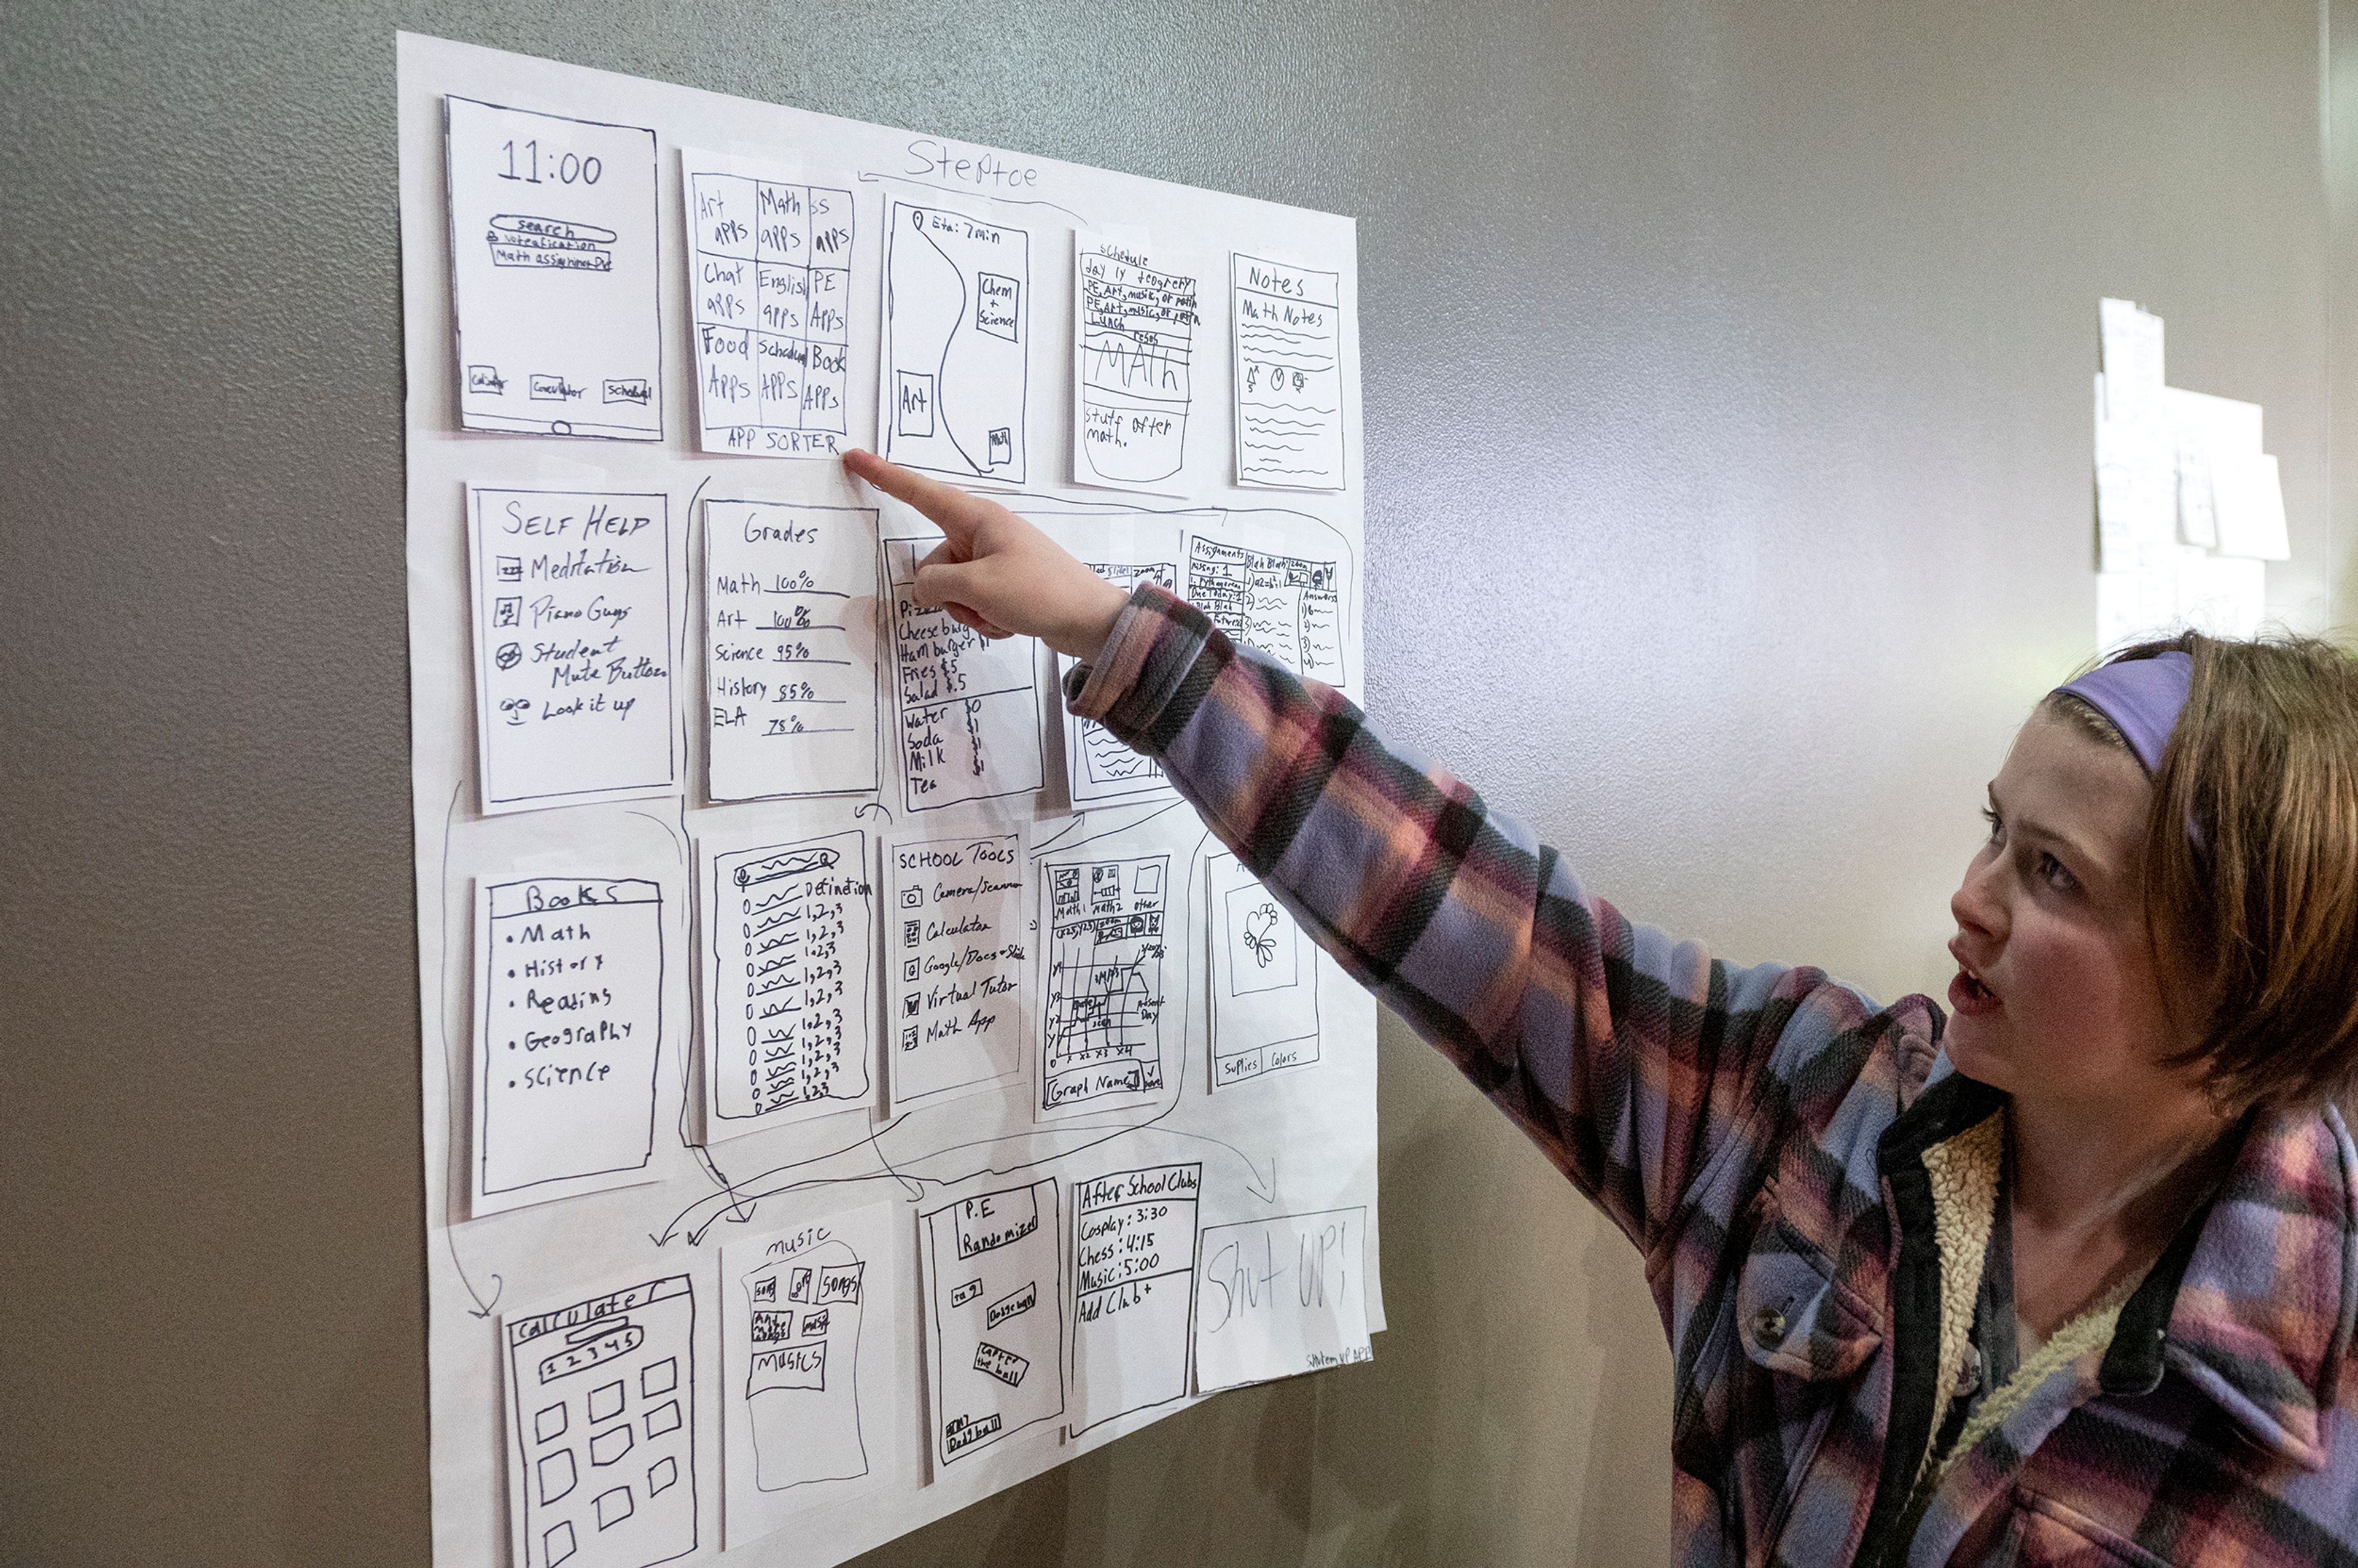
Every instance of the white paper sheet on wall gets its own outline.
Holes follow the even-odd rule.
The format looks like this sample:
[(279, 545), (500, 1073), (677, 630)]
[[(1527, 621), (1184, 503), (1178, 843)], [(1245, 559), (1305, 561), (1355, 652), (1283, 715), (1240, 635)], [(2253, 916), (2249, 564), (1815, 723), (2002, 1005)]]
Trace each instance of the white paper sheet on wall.
[(1195, 1345), (1197, 1389), (1207, 1392), (1372, 1358), (1360, 1279), (1366, 1217), (1356, 1210), (1337, 1210), (1206, 1228), (1199, 1251)]
[[(1099, 800), (1070, 816), (1045, 748), (1054, 663), (1027, 643), (986, 645), (891, 591), (935, 537), (916, 516), (817, 460), (747, 461), (825, 445), (835, 431), (784, 427), (763, 399), (705, 419), (695, 280), (737, 241), (691, 235), (690, 168), (752, 181), (756, 220), (842, 191), (851, 196), (844, 440), (871, 444), (887, 396), (885, 230), (892, 205), (956, 215), (944, 254), (902, 254), (917, 304), (899, 340), (931, 368), (932, 462), (1002, 495), (1088, 561), (1157, 568), (1236, 633), (1349, 691), (1361, 673), (1355, 238), (1347, 220), (492, 51), (404, 36), (400, 91), (411, 673), (436, 1563), (450, 1568), (664, 1561), (827, 1568), (1192, 1404), (1203, 1233), (1289, 1217), (1361, 1211), (1360, 1314), (1379, 1326), (1372, 1000), (1325, 962), (1309, 968), (1315, 1020), (1316, 1062), (1213, 1087), (1213, 1031), (1234, 1045), (1253, 1014), (1215, 1013), (1210, 831), (1167, 791)], [(626, 422), (674, 410), (662, 440), (607, 441), (577, 466), (523, 425), (492, 434), (462, 425), (447, 98), (647, 132), (648, 308), (611, 313), (657, 334), (646, 403), (612, 406)], [(1079, 319), (1075, 231), (1123, 242), (1122, 226), (1188, 239), (1184, 255), (1130, 234), (1152, 278), (1109, 274), (1098, 305), (1138, 341), (1191, 278), (1217, 312), (1228, 256), (1260, 256), (1330, 281), (1338, 489), (1231, 506), (1233, 326), (1191, 325), (1184, 464), (1159, 492), (1065, 488), (1071, 412), (1087, 383), (1060, 331)], [(571, 1011), (595, 1048), (539, 1062), (641, 1072), (641, 1027), (654, 1030), (653, 1098), (628, 1107), (476, 1101), (508, 1051), (493, 1022), (573, 970), (510, 978), (479, 943), (479, 890), (573, 883), (586, 871), (601, 891), (584, 956), (660, 976)], [(753, 1390), (751, 1311), (774, 1241), (795, 1323), (768, 1319), (779, 1379), (837, 1374), (841, 1300), (813, 1328), (791, 1274), (818, 1225), (860, 1264), (857, 1407), (867, 1474), (763, 1485), (758, 1438), (815, 1472), (847, 1468), (844, 1423), (785, 1385)], [(500, 668), (500, 579), (491, 560), (477, 596), (475, 496), (518, 499), (510, 543), (543, 553), (551, 627), (591, 622), (620, 641), (571, 683), (606, 705), (528, 712), (535, 739), (486, 738), (480, 720), (557, 678), (526, 635)], [(1065, 912), (1054, 1045), (1069, 1114), (1046, 1111), (1038, 1056), (1048, 1015), (1042, 877), (1051, 868), (1115, 868)], [(989, 875), (922, 886), (917, 981), (905, 980), (894, 848), (946, 844)], [(477, 1206), (477, 1155), (549, 1161), (548, 1201)], [(756, 229), (752, 327), (792, 328), (801, 278), (771, 276)], [(870, 741), (826, 734), (832, 679), (871, 695)], [(649, 524), (621, 539), (535, 531), (602, 503)], [(982, 1045), (893, 1060), (912, 984), (936, 1045)], [(876, 599), (868, 665), (856, 613), (837, 649), (823, 600)], [(928, 326), (926, 293), (948, 276), (970, 293)], [(1013, 995), (1013, 1049), (977, 1015)], [(1275, 928), (1248, 913), (1232, 935), (1248, 955)], [(550, 211), (611, 231), (622, 266), (629, 223)], [(1005, 1273), (1005, 1288), (950, 1305), (948, 1295)], [(623, 340), (568, 322), (582, 350)], [(927, 1246), (954, 1275), (929, 1295)], [(990, 1230), (1027, 1202), (1037, 1227)], [(722, 290), (703, 325), (747, 303)], [(476, 705), (478, 657), (500, 688)], [(831, 320), (802, 317), (805, 352)]]
[(896, 1113), (921, 1104), (1001, 1088), (1023, 1071), (1032, 972), (1027, 869), (1021, 833), (971, 833), (946, 838), (906, 838), (885, 845), (886, 1051), (891, 1107)]
[(662, 362), (658, 287), (655, 136), (649, 129), (478, 102), (454, 94), (446, 100), (449, 218), (462, 424), (468, 429), (656, 441), (663, 436)]
[(1171, 493), (1182, 493), (1195, 385), (1195, 339), (1202, 323), (1197, 277), (1152, 265), (1145, 244), (1130, 233), (1075, 231), (1073, 482), (1078, 484)]
[(1232, 326), (1235, 361), (1236, 481), (1240, 486), (1325, 490), (1342, 489), (1346, 476), (1339, 280), (1336, 274), (1238, 253), (1231, 256)]
[(884, 331), (880, 417), (883, 455), (895, 462), (956, 478), (1023, 482), (1027, 472), (1027, 406), (1032, 351), (1033, 236), (1026, 228), (956, 208), (894, 198), (886, 202)]

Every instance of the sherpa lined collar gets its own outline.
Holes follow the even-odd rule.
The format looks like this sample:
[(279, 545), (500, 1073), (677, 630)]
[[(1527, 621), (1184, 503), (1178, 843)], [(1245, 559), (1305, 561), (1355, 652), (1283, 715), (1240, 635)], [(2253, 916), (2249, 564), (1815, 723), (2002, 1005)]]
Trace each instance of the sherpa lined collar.
[[(2134, 1396), (2157, 1388), (2166, 1363), (2203, 1391), (2266, 1450), (2313, 1471), (2324, 1465), (2320, 1411), (2331, 1406), (2358, 1308), (2358, 1160), (2341, 1116), (2330, 1107), (2313, 1114), (2255, 1113), (2239, 1133), (2244, 1141), (2211, 1204), (2190, 1217), (2124, 1308), (2099, 1378), (2104, 1394)], [(2008, 1097), (1954, 1072), (1942, 1055), (1925, 1088), (1880, 1138), (1877, 1165), (1886, 1175), (1922, 1170), (1924, 1154), (1996, 1115)]]

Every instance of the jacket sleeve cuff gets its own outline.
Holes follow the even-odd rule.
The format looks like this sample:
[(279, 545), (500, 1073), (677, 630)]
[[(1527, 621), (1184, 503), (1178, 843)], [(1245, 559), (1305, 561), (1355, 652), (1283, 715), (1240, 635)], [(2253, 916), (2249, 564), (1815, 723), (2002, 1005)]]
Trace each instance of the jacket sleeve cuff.
[(1098, 721), (1128, 747), (1159, 755), (1174, 701), (1190, 686), (1200, 693), (1203, 683), (1188, 681), (1200, 661), (1228, 652), (1227, 640), (1198, 609), (1149, 580), (1136, 586), (1096, 659), (1070, 666), (1063, 679), (1066, 706), (1076, 717)]

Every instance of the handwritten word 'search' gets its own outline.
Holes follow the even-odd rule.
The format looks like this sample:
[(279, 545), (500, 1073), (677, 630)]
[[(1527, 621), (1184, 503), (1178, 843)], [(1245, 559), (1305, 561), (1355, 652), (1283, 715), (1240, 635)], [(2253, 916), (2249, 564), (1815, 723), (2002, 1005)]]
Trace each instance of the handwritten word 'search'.
[(944, 178), (988, 190), (1038, 189), (1040, 171), (1036, 166), (1012, 164), (998, 154), (984, 150), (964, 151), (928, 138), (916, 138), (908, 143), (908, 175)]

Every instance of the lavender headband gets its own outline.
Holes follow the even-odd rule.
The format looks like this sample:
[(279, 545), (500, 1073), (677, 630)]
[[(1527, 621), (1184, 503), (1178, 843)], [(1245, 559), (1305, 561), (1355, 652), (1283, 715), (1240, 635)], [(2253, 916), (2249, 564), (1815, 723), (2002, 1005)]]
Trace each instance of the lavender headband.
[(2158, 774), (2165, 748), (2190, 689), (2191, 660), (2188, 654), (2171, 649), (2150, 657), (2108, 663), (2058, 688), (2086, 702), (2111, 721), (2125, 739), (2150, 777)]

